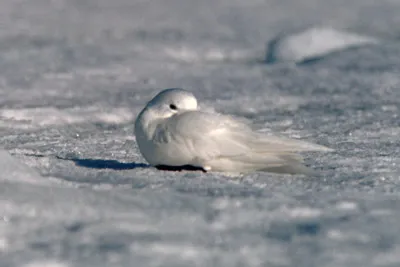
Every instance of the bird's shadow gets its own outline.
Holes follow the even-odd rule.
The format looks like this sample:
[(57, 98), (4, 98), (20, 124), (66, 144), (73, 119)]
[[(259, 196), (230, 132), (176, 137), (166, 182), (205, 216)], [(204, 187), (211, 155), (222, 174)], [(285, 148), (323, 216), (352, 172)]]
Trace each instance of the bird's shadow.
[[(75, 164), (77, 166), (95, 169), (100, 169), (123, 170), (128, 170), (140, 168), (151, 168), (151, 165), (143, 163), (135, 163), (137, 162), (126, 163), (120, 162), (116, 160), (91, 159), (71, 158), (66, 158), (57, 156), (58, 159), (65, 160), (73, 161)], [(174, 172), (179, 171), (198, 171), (207, 172), (203, 168), (191, 166), (191, 165), (174, 166), (160, 165), (156, 165), (155, 168), (162, 171), (170, 171)]]
[(128, 170), (140, 168), (150, 168), (150, 165), (143, 163), (138, 163), (134, 162), (126, 163), (120, 162), (116, 160), (91, 159), (71, 158), (67, 158), (57, 157), (60, 159), (65, 160), (69, 160), (74, 162), (76, 166), (84, 167), (88, 168), (97, 169), (102, 169), (123, 170)]

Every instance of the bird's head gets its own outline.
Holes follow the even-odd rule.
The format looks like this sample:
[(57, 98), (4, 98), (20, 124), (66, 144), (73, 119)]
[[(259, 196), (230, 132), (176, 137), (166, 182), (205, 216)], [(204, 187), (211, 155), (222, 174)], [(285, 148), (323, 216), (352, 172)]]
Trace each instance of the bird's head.
[(198, 109), (197, 100), (193, 94), (189, 91), (183, 89), (175, 88), (169, 88), (171, 89), (166, 89), (157, 94), (155, 97), (148, 102), (145, 108), (146, 112), (151, 112), (153, 119), (163, 119), (168, 118), (180, 112), (189, 111)]

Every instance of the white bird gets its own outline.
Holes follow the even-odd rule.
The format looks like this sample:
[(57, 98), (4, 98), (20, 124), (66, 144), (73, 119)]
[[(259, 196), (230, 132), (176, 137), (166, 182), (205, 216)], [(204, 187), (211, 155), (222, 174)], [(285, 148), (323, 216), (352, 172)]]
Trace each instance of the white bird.
[(150, 100), (138, 116), (135, 123), (135, 135), (140, 152), (149, 164), (159, 169), (166, 170), (198, 169), (206, 172), (210, 171), (234, 173), (242, 173), (254, 171), (265, 171), (281, 173), (294, 173), (310, 174), (310, 170), (302, 164), (302, 158), (295, 152), (312, 151), (333, 151), (329, 148), (301, 141), (287, 138), (274, 136), (254, 131), (246, 124), (230, 116), (198, 110), (197, 98), (191, 92), (181, 89), (173, 88), (163, 90)]

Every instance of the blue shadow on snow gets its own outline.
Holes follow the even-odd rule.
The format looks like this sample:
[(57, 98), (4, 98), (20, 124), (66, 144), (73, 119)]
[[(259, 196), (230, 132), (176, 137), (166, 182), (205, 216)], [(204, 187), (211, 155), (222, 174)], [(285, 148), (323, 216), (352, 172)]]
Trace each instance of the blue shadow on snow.
[(140, 168), (150, 168), (150, 165), (143, 163), (134, 163), (136, 162), (126, 163), (120, 162), (116, 160), (91, 159), (68, 158), (65, 158), (57, 157), (60, 159), (73, 161), (77, 166), (95, 169), (103, 169), (122, 170), (126, 170)]
[(146, 164), (142, 163), (137, 163), (133, 162), (129, 163), (123, 163), (116, 160), (112, 160), (92, 159), (70, 159), (78, 166), (96, 169), (106, 169), (121, 170), (125, 170), (139, 168), (149, 168), (150, 166)]

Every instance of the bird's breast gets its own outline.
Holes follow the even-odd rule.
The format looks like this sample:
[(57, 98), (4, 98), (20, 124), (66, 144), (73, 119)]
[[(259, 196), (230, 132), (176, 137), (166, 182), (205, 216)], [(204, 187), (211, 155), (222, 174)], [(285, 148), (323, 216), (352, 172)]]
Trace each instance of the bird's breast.
[(161, 123), (155, 125), (149, 124), (145, 125), (139, 122), (135, 126), (135, 133), (138, 147), (144, 158), (152, 165), (157, 165), (180, 166), (190, 164), (192, 160), (192, 158), (189, 147), (185, 144), (184, 140), (179, 140), (175, 139), (173, 134)]

